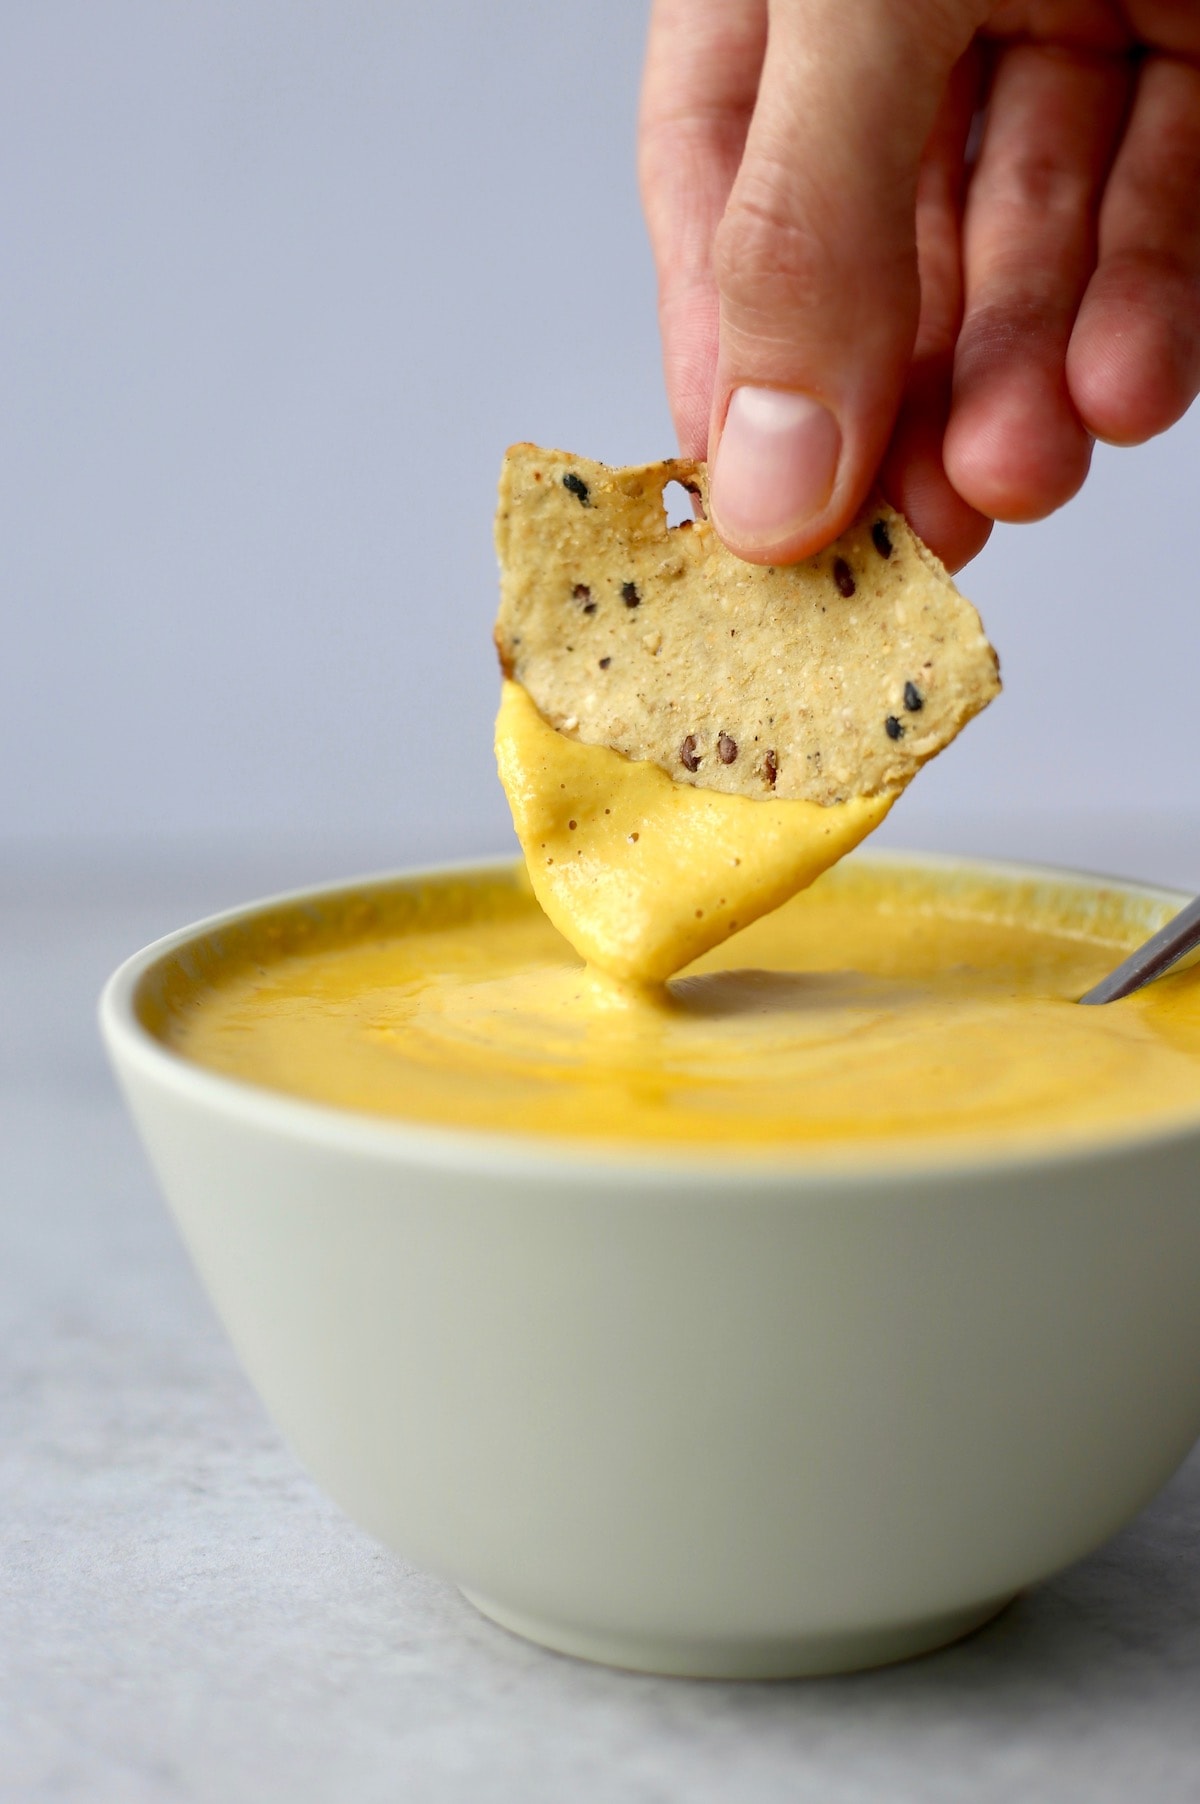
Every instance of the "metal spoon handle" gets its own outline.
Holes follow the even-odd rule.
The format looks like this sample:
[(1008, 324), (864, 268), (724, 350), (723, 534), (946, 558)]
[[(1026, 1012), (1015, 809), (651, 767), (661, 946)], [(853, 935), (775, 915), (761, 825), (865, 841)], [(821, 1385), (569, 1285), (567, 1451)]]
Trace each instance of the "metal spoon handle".
[(1160, 975), (1200, 943), (1200, 896), (1199, 896), (1079, 1000), (1084, 1005), (1103, 1004), (1125, 997)]

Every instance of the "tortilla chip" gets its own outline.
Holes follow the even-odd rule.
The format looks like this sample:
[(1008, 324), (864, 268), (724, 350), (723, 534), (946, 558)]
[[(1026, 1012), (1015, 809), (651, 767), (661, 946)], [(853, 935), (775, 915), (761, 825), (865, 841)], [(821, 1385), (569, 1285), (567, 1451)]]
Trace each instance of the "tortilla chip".
[(524, 444), (509, 449), (502, 472), (496, 534), (502, 577), (496, 641), (504, 672), (522, 684), (547, 722), (568, 737), (656, 764), (677, 782), (760, 799), (799, 799), (827, 805), (898, 791), (999, 692), (998, 663), (975, 611), (897, 512), (875, 500), (833, 546), (796, 566), (759, 567), (727, 551), (705, 518), (669, 527), (661, 494), (671, 481), (690, 489), (707, 513), (707, 473), (704, 464), (680, 459), (620, 471), (564, 453)]
[(520, 684), (504, 681), (496, 731), (497, 763), (535, 895), (547, 916), (590, 966), (627, 982), (657, 984), (794, 895), (860, 842), (887, 815), (895, 794), (853, 799), (833, 808), (795, 800), (753, 800), (673, 781), (657, 765), (568, 739), (550, 727)]

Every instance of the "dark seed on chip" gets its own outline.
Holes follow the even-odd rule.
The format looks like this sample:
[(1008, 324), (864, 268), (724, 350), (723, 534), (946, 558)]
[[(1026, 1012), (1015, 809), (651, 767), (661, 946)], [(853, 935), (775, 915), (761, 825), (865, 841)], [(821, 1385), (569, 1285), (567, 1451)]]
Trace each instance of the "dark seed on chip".
[(856, 583), (848, 564), (843, 558), (839, 557), (834, 560), (833, 574), (836, 585), (843, 598), (851, 598), (856, 593)]
[(763, 767), (764, 774), (769, 787), (775, 788), (778, 770), (776, 754), (774, 750), (769, 750), (764, 754)]
[(897, 741), (904, 735), (905, 729), (901, 722), (894, 716), (888, 716), (885, 721), (885, 731), (890, 739)]
[(893, 549), (886, 523), (880, 519), (875, 521), (872, 527), (872, 538), (876, 549), (883, 558), (890, 558)]
[(701, 760), (698, 754), (697, 745), (694, 735), (689, 734), (682, 741), (679, 754), (682, 763), (689, 772), (694, 773), (699, 767)]
[(924, 699), (921, 693), (911, 681), (906, 681), (904, 689), (904, 705), (907, 710), (913, 712), (921, 710), (924, 704)]
[(588, 485), (574, 472), (566, 472), (562, 478), (562, 485), (579, 499), (582, 506), (590, 506)]
[(572, 592), (573, 598), (581, 603), (586, 603), (590, 601), (591, 597), (590, 587), (586, 583), (579, 582), (574, 585)]
[(568, 828), (572, 831), (576, 830), (577, 826), (577, 821), (571, 818), (568, 822)]
[(602, 669), (607, 669), (611, 664), (611, 656), (607, 656), (599, 660), (599, 667)]
[(721, 762), (726, 765), (730, 765), (736, 760), (738, 753), (737, 742), (729, 735), (722, 733), (718, 741), (718, 752)]
[(635, 608), (640, 605), (641, 597), (635, 584), (631, 581), (627, 581), (622, 584), (621, 594), (626, 606), (630, 608)]

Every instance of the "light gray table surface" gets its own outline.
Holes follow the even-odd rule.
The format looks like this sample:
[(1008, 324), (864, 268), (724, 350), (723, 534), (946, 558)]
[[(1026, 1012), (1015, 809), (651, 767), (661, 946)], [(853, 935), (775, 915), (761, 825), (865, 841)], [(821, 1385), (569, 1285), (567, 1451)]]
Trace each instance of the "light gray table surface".
[[(1127, 1531), (1079, 1565), (1023, 1597), (989, 1628), (949, 1651), (877, 1674), (785, 1684), (702, 1683), (641, 1677), (577, 1663), (521, 1642), (483, 1620), (451, 1588), (373, 1543), (320, 1495), (262, 1412), (197, 1288), (105, 1069), (93, 1025), (94, 994), (112, 964), (158, 932), (264, 889), (339, 873), (338, 853), (0, 856), (0, 1111), (4, 1160), (0, 1257), (0, 1799), (152, 1804), (164, 1801), (555, 1801), (767, 1800), (1123, 1801), (1157, 1804), (1200, 1797), (1200, 1452)], [(975, 827), (977, 842), (1200, 887), (1200, 831), (1175, 824), (1095, 821)]]

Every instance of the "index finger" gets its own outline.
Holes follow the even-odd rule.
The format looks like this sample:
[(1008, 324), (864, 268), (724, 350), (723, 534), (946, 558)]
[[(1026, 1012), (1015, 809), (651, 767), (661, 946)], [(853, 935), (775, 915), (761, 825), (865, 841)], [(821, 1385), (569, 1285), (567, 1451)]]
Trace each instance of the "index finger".
[(718, 341), (718, 301), (712, 261), (713, 241), (740, 162), (757, 93), (767, 40), (767, 0), (655, 0), (651, 15), (639, 124), (639, 180), (659, 285), (659, 313), (667, 394), (683, 454), (705, 456)]

